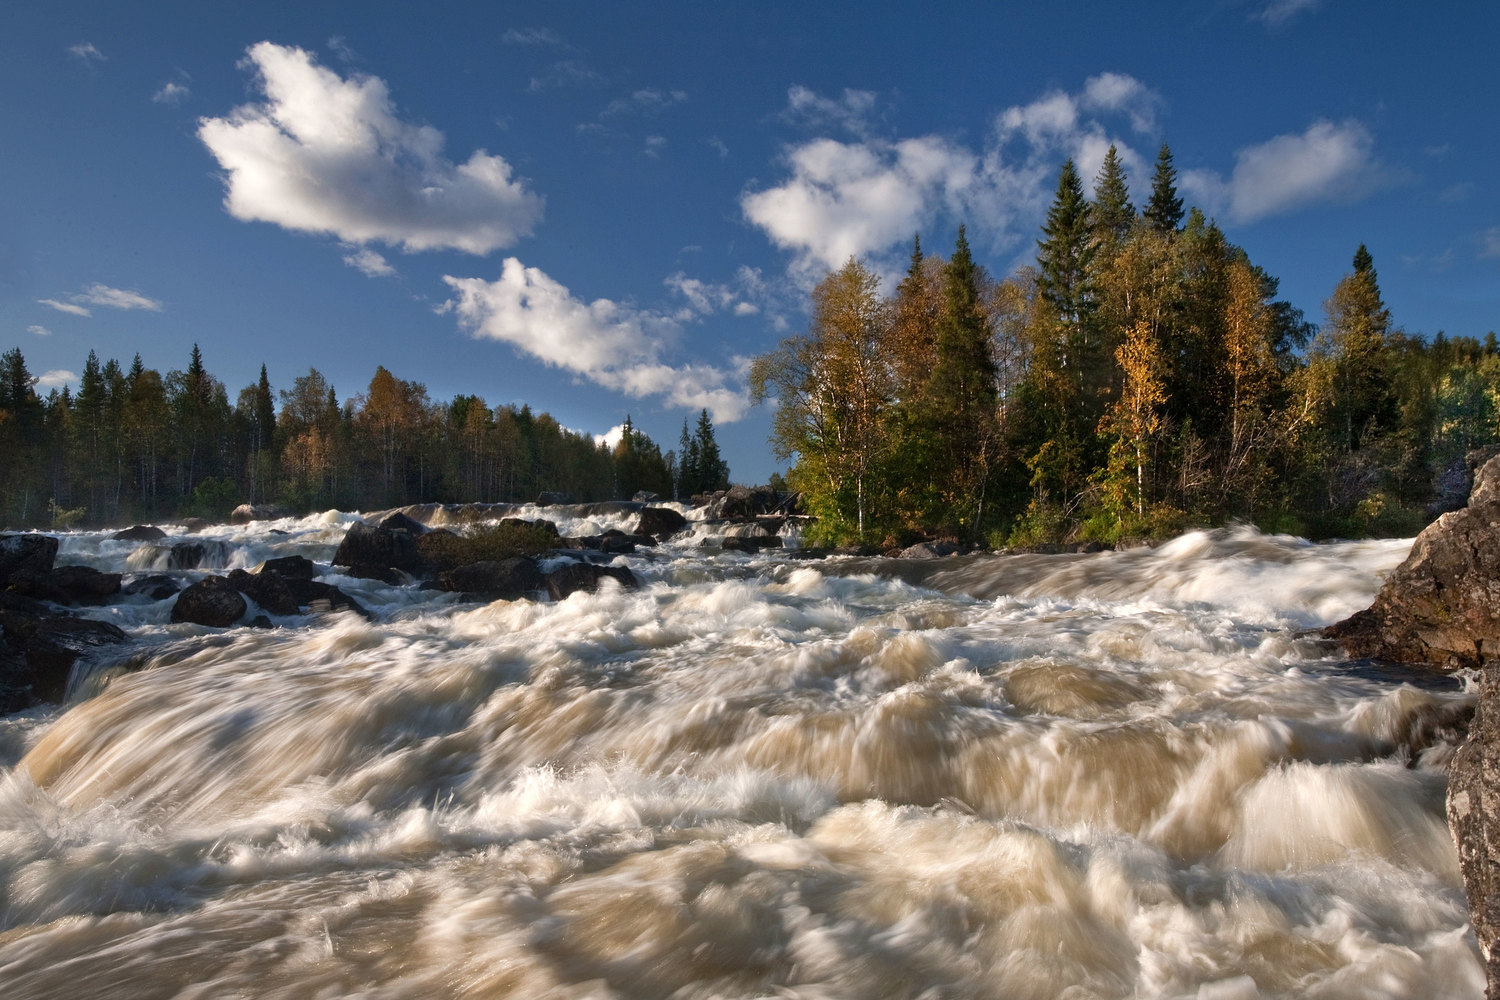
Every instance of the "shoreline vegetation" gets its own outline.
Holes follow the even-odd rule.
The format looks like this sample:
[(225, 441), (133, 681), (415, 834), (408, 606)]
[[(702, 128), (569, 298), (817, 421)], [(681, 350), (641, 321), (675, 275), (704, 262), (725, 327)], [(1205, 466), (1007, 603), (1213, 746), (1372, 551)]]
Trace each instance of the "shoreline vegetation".
[[(1049, 550), (1137, 543), (1235, 523), (1312, 538), (1410, 536), (1467, 495), (1470, 451), (1500, 442), (1500, 347), (1495, 338), (1409, 334), (1395, 325), (1380, 292), (1373, 256), (1360, 245), (1317, 326), (1277, 295), (1278, 283), (1196, 208), (1184, 212), (1169, 147), (1161, 146), (1145, 207), (1134, 208), (1122, 164), (1112, 148), (1087, 198), (1073, 162), (1064, 163), (1033, 263), (998, 281), (974, 261), (962, 225), (949, 258), (926, 252), (917, 236), (906, 272), (888, 297), (870, 263), (853, 258), (813, 288), (808, 328), (751, 363), (751, 397), (772, 407), (771, 444), (789, 470), (769, 487), (800, 495), (810, 546), (892, 552), (924, 541), (965, 548)], [(491, 406), (474, 394), (434, 403), (424, 386), (379, 367), (363, 392), (342, 398), (316, 368), (274, 394), (266, 369), (234, 399), (194, 346), (186, 368), (165, 373), (89, 353), (79, 384), (40, 396), (19, 347), (0, 355), (0, 521), (11, 530), (114, 526), (194, 517), (221, 518), (240, 501), (290, 510), (378, 510), (425, 502), (599, 501), (649, 495), (702, 502), (731, 483), (706, 410), (667, 451), (626, 420), (616, 445), (571, 431), (527, 406)]]

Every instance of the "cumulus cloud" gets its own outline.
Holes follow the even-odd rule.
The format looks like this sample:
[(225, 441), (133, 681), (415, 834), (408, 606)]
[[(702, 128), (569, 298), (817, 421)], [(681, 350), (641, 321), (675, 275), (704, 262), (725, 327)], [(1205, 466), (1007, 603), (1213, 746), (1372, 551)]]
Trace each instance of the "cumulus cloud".
[(106, 56), (91, 42), (83, 41), (70, 46), (67, 51), (86, 65), (93, 65), (107, 60)]
[(77, 374), (68, 370), (48, 370), (37, 378), (37, 385), (44, 388), (59, 388), (65, 385), (78, 382)]
[(302, 49), (261, 42), (249, 48), (246, 65), (254, 70), (264, 100), (237, 108), (224, 118), (201, 118), (197, 135), (224, 169), (225, 207), (238, 220), (270, 222), (292, 230), (331, 234), (350, 244), (381, 242), (410, 252), (453, 248), (481, 256), (530, 234), (542, 215), (543, 199), (515, 177), (507, 161), (480, 149), (459, 165), (443, 156), (444, 135), (435, 128), (400, 121), (382, 79), (370, 76), (339, 77)]
[(370, 277), (386, 277), (395, 275), (396, 271), (381, 254), (367, 248), (363, 248), (344, 256), (343, 262)]
[[(867, 137), (855, 142), (820, 137), (789, 148), (784, 157), (791, 177), (777, 185), (741, 196), (741, 212), (776, 244), (794, 255), (793, 270), (805, 278), (841, 265), (851, 256), (877, 256), (908, 246), (914, 233), (929, 230), (942, 213), (971, 223), (971, 240), (984, 233), (996, 250), (1018, 245), (1033, 228), (1050, 200), (1059, 164), (1071, 156), (1086, 179), (1096, 173), (1110, 144), (1116, 145), (1131, 177), (1144, 175), (1143, 159), (1123, 140), (1111, 137), (1104, 119), (1122, 118), (1138, 131), (1152, 129), (1161, 98), (1142, 82), (1123, 74), (1107, 73), (1088, 79), (1081, 93), (1051, 92), (1030, 103), (1006, 108), (995, 115), (993, 132), (979, 149), (936, 135), (894, 140)], [(828, 102), (810, 94), (799, 99), (803, 106), (827, 108)], [(853, 110), (864, 107), (863, 98), (844, 103)]]
[(170, 80), (152, 95), (153, 103), (175, 106), (180, 105), (190, 94), (190, 89), (186, 86)]
[(1207, 209), (1225, 212), (1233, 222), (1252, 222), (1321, 201), (1355, 201), (1381, 183), (1382, 172), (1373, 155), (1374, 137), (1361, 123), (1351, 120), (1339, 124), (1320, 120), (1301, 133), (1282, 135), (1239, 151), (1233, 171), (1227, 180), (1214, 171), (1187, 171), (1181, 175), (1181, 187)]
[(46, 337), (51, 335), (52, 331), (45, 327), (40, 325), (31, 325), (27, 327), (28, 332), (36, 336)]
[(623, 440), (625, 427), (623, 423), (613, 427), (605, 433), (592, 435), (596, 445), (603, 445), (612, 450)]
[(61, 312), (84, 317), (91, 317), (91, 311), (84, 306), (71, 302), (65, 302), (49, 298), (36, 300), (38, 303)]
[(725, 386), (726, 374), (714, 366), (699, 364), (672, 366), (661, 359), (662, 347), (680, 334), (680, 323), (673, 317), (604, 299), (586, 303), (538, 268), (527, 268), (514, 257), (505, 259), (498, 281), (444, 276), (456, 296), (443, 307), (455, 313), (461, 326), (471, 335), (505, 342), (546, 364), (573, 373), (603, 387), (636, 398), (659, 396), (671, 405), (712, 410), (715, 420), (728, 423), (742, 418), (749, 405), (744, 393)]

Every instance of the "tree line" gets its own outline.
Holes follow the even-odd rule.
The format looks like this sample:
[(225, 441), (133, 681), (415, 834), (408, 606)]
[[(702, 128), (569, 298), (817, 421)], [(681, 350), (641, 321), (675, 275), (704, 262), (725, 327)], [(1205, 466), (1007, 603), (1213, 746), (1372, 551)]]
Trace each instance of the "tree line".
[(682, 498), (728, 486), (729, 469), (719, 453), (708, 412), (700, 413), (694, 431), (684, 421), (681, 451), (663, 450), (627, 418), (618, 444), (603, 444), (523, 405), (490, 406), (477, 395), (460, 395), (445, 403), (432, 401), (425, 386), (378, 367), (364, 391), (340, 400), (333, 386), (316, 368), (274, 393), (264, 364), (257, 381), (239, 391), (232, 405), (225, 384), (208, 372), (196, 344), (184, 369), (161, 374), (135, 357), (128, 368), (90, 352), (76, 392), (65, 386), (41, 397), (19, 347), (0, 355), (0, 524), (17, 527), (123, 523), (183, 515), (222, 517), (240, 502), (280, 504), (299, 512), (328, 508), (373, 509), (419, 502), (528, 502), (545, 492), (569, 494), (580, 502), (632, 496), (641, 491)]
[(1170, 147), (1160, 147), (1146, 206), (1137, 211), (1116, 149), (1110, 148), (1088, 199), (1073, 161), (1064, 162), (1031, 266), (997, 281), (974, 262), (962, 225), (949, 258), (929, 254), (914, 240), (909, 267), (890, 296), (869, 265), (856, 257), (824, 277), (811, 293), (810, 326), (752, 364), (752, 395), (775, 403), (771, 442), (828, 541), (886, 542), (935, 533), (999, 544), (1116, 540), (1238, 520), (1315, 537), (1404, 533), (1420, 528), (1440, 477), (1474, 447), (1500, 441), (1500, 365), (1495, 338), (1410, 335), (1393, 324), (1370, 252), (1360, 245), (1315, 325), (1277, 295), (1278, 283), (1196, 208), (1184, 212)]

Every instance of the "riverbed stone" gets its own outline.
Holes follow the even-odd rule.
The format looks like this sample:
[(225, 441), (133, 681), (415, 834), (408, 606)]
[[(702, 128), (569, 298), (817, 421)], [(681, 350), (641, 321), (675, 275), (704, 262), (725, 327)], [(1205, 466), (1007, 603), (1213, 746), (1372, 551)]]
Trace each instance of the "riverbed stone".
[(211, 575), (191, 585), (179, 594), (171, 614), (171, 621), (180, 623), (184, 622), (222, 628), (235, 624), (244, 616), (248, 607), (244, 598), (226, 577)]
[(437, 581), (442, 590), (477, 595), (489, 599), (513, 600), (527, 597), (544, 588), (546, 582), (535, 562), (527, 557), (514, 557), (496, 561), (483, 561), (462, 566), (440, 574)]
[(0, 534), (0, 586), (4, 586), (16, 573), (46, 574), (52, 570), (58, 549), (58, 539), (52, 536), (35, 534)]
[(157, 527), (149, 525), (136, 525), (119, 531), (110, 536), (112, 540), (121, 541), (145, 541), (149, 542), (158, 541), (166, 537), (166, 532)]

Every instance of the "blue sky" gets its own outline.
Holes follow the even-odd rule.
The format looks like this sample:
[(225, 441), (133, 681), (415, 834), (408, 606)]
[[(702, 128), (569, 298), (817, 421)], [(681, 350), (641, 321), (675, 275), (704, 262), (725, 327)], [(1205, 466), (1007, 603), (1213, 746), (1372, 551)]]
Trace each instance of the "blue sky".
[(0, 18), (0, 350), (19, 345), (32, 371), (56, 385), (81, 370), (88, 351), (165, 370), (184, 367), (194, 341), (233, 396), (266, 364), (276, 389), (316, 366), (344, 398), (364, 390), (377, 364), (426, 385), (435, 400), (474, 392), (493, 404), (525, 401), (579, 430), (602, 434), (628, 415), (667, 448), (686, 417), (709, 407), (736, 480), (762, 480), (777, 466), (765, 441), (769, 415), (745, 402), (744, 363), (805, 325), (806, 292), (827, 268), (855, 253), (894, 275), (919, 231), (927, 248), (947, 253), (961, 221), (980, 260), (999, 276), (1028, 261), (1062, 161), (1071, 155), (1090, 180), (1109, 143), (1119, 144), (1139, 204), (1160, 142), (1171, 143), (1184, 197), (1214, 218), (1314, 321), (1361, 241), (1371, 249), (1394, 320), (1410, 332), (1477, 335), (1500, 327), (1500, 88), (1493, 59), (1500, 14), (1493, 2), (1414, 4), (1325, 0), (957, 5), (806, 3), (331, 3), (284, 5), (72, 3), (10, 4)]

